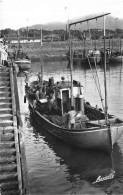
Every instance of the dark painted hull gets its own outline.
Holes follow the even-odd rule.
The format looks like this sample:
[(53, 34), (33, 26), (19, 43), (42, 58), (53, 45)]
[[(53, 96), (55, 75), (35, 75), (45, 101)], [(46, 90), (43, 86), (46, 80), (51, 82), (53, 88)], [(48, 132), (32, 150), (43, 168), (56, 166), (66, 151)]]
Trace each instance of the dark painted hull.
[[(36, 102), (38, 103), (33, 102), (34, 97), (33, 87), (37, 84), (37, 81), (35, 81), (30, 84), (30, 87), (25, 88), (26, 96), (28, 100), (29, 106), (33, 114), (34, 118), (39, 125), (45, 129), (50, 133), (59, 138), (65, 142), (76, 147), (81, 148), (88, 149), (92, 149), (104, 151), (110, 153), (113, 146), (120, 138), (123, 133), (123, 121), (117, 118), (113, 115), (109, 115), (110, 126), (105, 124), (105, 117), (104, 113), (103, 113), (90, 105), (86, 103), (84, 106), (84, 112), (86, 116), (87, 116), (89, 120), (84, 119), (85, 124), (83, 128), (81, 124), (80, 126), (81, 120), (77, 122), (77, 116), (76, 119), (76, 125), (75, 129), (68, 129), (66, 122), (62, 123), (58, 123), (63, 119), (62, 114), (51, 112), (47, 111), (48, 105), (48, 101), (43, 101), (46, 99), (41, 100)], [(65, 82), (58, 83), (60, 84), (56, 86), (60, 88), (61, 87), (63, 89), (69, 86), (69, 82)], [(57, 122), (56, 122), (50, 118), (51, 116), (57, 119)], [(73, 84), (77, 87), (78, 85), (77, 81)], [(33, 104), (37, 107), (34, 110)], [(59, 114), (60, 118), (57, 118)]]
[[(86, 65), (88, 64), (88, 60), (85, 56), (85, 58), (79, 57), (75, 57), (74, 55), (73, 60), (73, 64), (80, 63)], [(70, 64), (70, 58), (67, 54), (67, 58)]]
[(113, 56), (109, 58), (109, 63), (122, 63), (123, 59), (123, 56), (119, 55), (121, 56)]
[(65, 142), (75, 147), (86, 149), (91, 149), (103, 151), (107, 153), (110, 153), (113, 145), (118, 141), (123, 133), (123, 123), (122, 123), (119, 125), (113, 126), (111, 130), (107, 127), (95, 127), (77, 130), (70, 130), (66, 128), (63, 128), (59, 126), (54, 124), (51, 122), (36, 110), (33, 109), (32, 103), (29, 103), (31, 109), (35, 120), (38, 124), (50, 133), (59, 138)]
[(100, 56), (97, 56), (93, 57), (89, 57), (89, 60), (91, 64), (99, 64), (101, 61), (101, 57)]
[[(101, 57), (96, 56), (98, 57), (90, 57), (88, 58), (84, 57), (86, 58), (78, 57), (73, 57), (73, 63), (74, 65), (79, 64), (83, 65), (84, 66), (90, 67), (90, 65), (92, 65), (99, 64), (101, 61)], [(70, 64), (70, 59), (68, 55), (67, 58)]]

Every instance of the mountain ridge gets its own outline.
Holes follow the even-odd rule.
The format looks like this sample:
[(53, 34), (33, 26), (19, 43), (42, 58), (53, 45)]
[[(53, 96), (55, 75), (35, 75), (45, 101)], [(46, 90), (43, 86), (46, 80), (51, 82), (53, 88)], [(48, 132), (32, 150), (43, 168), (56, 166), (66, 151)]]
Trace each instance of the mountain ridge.
[[(65, 22), (61, 22), (55, 21), (57, 22), (51, 22), (44, 24), (35, 24), (28, 27), (30, 29), (41, 29), (41, 28), (45, 30), (61, 30), (61, 29), (65, 30), (67, 25), (67, 23)], [(103, 29), (103, 17), (101, 18), (89, 21), (88, 23), (86, 22), (85, 22), (81, 25), (82, 24), (77, 24), (75, 28), (75, 26), (71, 27), (74, 29), (80, 30), (81, 27), (81, 30), (93, 29), (94, 28)], [(107, 15), (105, 25), (106, 29), (112, 30), (119, 29), (123, 29), (123, 19), (119, 19), (115, 17)], [(95, 15), (84, 16), (86, 17), (81, 17), (74, 19), (70, 20), (70, 22), (73, 22), (83, 20), (94, 17), (99, 16), (94, 14)]]

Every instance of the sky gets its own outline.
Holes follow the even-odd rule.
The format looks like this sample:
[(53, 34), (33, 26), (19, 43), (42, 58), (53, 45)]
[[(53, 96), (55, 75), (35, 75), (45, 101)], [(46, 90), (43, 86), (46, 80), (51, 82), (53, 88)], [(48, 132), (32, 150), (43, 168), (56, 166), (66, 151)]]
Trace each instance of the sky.
[(112, 14), (110, 15), (118, 18), (118, 19), (122, 18), (123, 20), (123, 0), (0, 0), (0, 29), (10, 28), (15, 29), (22, 28), (20, 27), (25, 27), (36, 24), (43, 24), (51, 22), (67, 22), (68, 18), (70, 19), (68, 20), (74, 19), (96, 13), (96, 14), (100, 13), (109, 12)]

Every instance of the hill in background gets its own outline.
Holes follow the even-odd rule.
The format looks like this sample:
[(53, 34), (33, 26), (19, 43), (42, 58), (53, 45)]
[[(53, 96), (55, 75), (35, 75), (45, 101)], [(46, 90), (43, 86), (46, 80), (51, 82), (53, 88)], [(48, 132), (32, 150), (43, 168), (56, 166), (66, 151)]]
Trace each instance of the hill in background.
[[(47, 30), (55, 30), (64, 29), (64, 30), (66, 29), (66, 25), (68, 25), (64, 22), (50, 22), (52, 23), (42, 24), (37, 24), (30, 26), (29, 25), (29, 29), (42, 29), (40, 28)], [(112, 30), (119, 29), (123, 29), (123, 19), (117, 19), (116, 21), (116, 18), (109, 15), (109, 16), (106, 17), (106, 29)], [(103, 17), (98, 19), (97, 18), (97, 23), (95, 18), (95, 20), (93, 20), (89, 21), (89, 28), (92, 29), (94, 28), (103, 29)], [(87, 22), (84, 22), (81, 26), (81, 24), (76, 25), (76, 28), (74, 25), (73, 28), (74, 29), (80, 30), (81, 27), (81, 30), (86, 30), (88, 29), (88, 25)], [(77, 18), (73, 20), (69, 21), (72, 22), (73, 22), (81, 20), (85, 20), (85, 19), (94, 17), (100, 15), (98, 14), (93, 14), (95, 15), (84, 16), (86, 17)]]

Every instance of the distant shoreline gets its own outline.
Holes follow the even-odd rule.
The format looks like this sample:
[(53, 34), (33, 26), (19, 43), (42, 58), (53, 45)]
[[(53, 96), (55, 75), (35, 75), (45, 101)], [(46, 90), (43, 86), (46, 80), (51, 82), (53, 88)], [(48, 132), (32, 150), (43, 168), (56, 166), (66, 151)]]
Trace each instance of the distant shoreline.
[[(54, 42), (47, 42), (43, 43), (42, 50), (43, 59), (46, 60), (59, 60), (59, 59), (63, 60), (67, 60), (66, 54), (69, 50), (69, 42), (67, 41), (58, 41)], [(37, 43), (21, 43), (21, 49), (27, 53), (28, 55), (32, 60), (33, 61), (38, 61), (40, 60), (41, 52), (41, 47), (39, 42), (35, 42)], [(101, 49), (103, 48), (103, 40), (96, 40), (91, 41), (90, 40), (86, 41), (85, 49), (88, 50), (94, 50), (95, 48), (100, 50)], [(73, 50), (76, 51), (81, 51), (84, 49), (84, 45), (83, 41), (73, 41), (72, 46)], [(112, 44), (111, 39), (110, 42), (110, 48), (114, 50), (120, 50), (120, 44), (119, 40), (114, 39)], [(18, 49), (18, 44), (9, 43), (9, 50), (11, 53), (13, 49), (14, 52), (14, 49)], [(106, 39), (106, 48), (109, 48), (109, 41), (110, 40)], [(123, 50), (123, 40), (121, 40), (121, 50)]]

